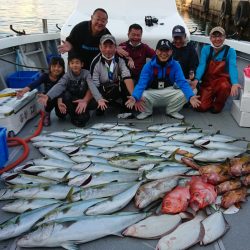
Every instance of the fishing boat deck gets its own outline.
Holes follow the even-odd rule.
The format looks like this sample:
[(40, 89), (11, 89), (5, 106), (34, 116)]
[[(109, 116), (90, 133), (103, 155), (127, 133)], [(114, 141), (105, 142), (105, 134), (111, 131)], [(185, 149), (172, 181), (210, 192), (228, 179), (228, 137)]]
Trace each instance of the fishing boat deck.
[[(193, 250), (199, 249), (210, 250), (250, 250), (249, 239), (249, 225), (250, 203), (246, 201), (238, 213), (230, 215), (224, 215), (230, 226), (230, 230), (219, 240), (207, 246), (199, 246), (198, 244), (190, 248)], [(241, 128), (232, 117), (228, 105), (221, 114), (202, 113), (198, 113), (189, 108), (184, 108), (181, 112), (185, 117), (185, 122), (189, 124), (193, 124), (198, 128), (215, 132), (219, 130), (223, 134), (237, 137), (244, 137), (250, 142), (250, 128)], [(125, 237), (110, 236), (104, 238), (80, 245), (80, 249), (89, 250), (113, 250), (117, 249), (122, 250), (134, 249), (138, 250), (155, 249), (158, 240), (147, 240)], [(113, 110), (103, 116), (98, 117), (93, 113), (87, 127), (99, 122), (116, 123), (129, 125), (144, 129), (150, 125), (162, 123), (172, 123), (177, 121), (164, 115), (164, 110), (160, 109), (156, 109), (152, 117), (150, 117), (144, 120), (130, 119), (117, 119), (115, 111)], [(42, 132), (52, 132), (72, 128), (73, 126), (68, 119), (64, 121), (58, 120), (54, 114), (52, 117), (52, 125), (49, 127), (44, 127)], [(38, 117), (28, 122), (20, 133), (19, 137), (26, 137), (33, 133), (37, 127)], [(0, 242), (0, 249), (16, 249), (13, 239)], [(22, 150), (18, 147), (10, 150), (10, 161), (12, 161), (21, 154)], [(30, 142), (30, 150), (29, 159), (41, 157), (41, 155), (38, 150), (33, 147)], [(4, 212), (0, 210), (0, 223), (14, 216), (13, 214)], [(132, 202), (124, 209), (127, 211), (135, 210)], [(8, 201), (0, 201), (0, 208)], [(36, 248), (39, 249), (46, 249), (44, 248)], [(52, 248), (55, 249), (62, 249), (60, 248)]]

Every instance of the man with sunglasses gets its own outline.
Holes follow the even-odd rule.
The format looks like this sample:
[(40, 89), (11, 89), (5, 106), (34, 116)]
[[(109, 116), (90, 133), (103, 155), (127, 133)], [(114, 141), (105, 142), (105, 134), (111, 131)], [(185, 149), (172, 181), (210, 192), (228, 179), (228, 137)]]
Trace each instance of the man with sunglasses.
[(212, 29), (210, 33), (210, 37), (211, 45), (204, 46), (201, 52), (200, 62), (198, 67), (196, 71), (195, 80), (191, 83), (196, 86), (200, 80), (201, 81), (200, 90), (200, 97), (201, 105), (196, 109), (202, 112), (209, 111), (213, 113), (220, 113), (222, 110), (228, 97), (231, 96), (238, 96), (238, 91), (241, 86), (238, 82), (238, 74), (236, 62), (236, 53), (234, 49), (224, 44), (226, 36), (224, 28), (218, 26)]

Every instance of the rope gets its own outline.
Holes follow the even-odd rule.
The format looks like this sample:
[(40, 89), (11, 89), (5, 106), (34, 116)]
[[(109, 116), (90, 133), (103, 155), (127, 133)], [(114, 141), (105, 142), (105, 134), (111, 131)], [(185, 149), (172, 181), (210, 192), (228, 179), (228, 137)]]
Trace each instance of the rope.
[(0, 60), (14, 65), (23, 67), (28, 68), (38, 69), (43, 70), (47, 70), (47, 68), (36, 67), (32, 66), (28, 66), (16, 63), (13, 62), (2, 58), (0, 56)]
[(18, 137), (12, 138), (7, 138), (8, 143), (8, 147), (10, 147), (22, 145), (24, 150), (23, 149), (23, 153), (20, 158), (19, 158), (14, 162), (10, 164), (4, 168), (0, 170), (0, 175), (5, 172), (10, 170), (19, 164), (27, 158), (29, 154), (29, 149), (28, 142), (34, 137), (38, 136), (41, 132), (43, 127), (43, 123), (44, 117), (45, 115), (43, 111), (40, 111), (40, 115), (41, 115), (39, 122), (38, 127), (34, 133), (34, 134), (27, 138), (23, 139)]

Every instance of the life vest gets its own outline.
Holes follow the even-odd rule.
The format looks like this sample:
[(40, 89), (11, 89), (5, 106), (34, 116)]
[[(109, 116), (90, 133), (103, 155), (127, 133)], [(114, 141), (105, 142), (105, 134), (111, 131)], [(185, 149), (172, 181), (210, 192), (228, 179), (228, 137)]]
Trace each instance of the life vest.
[(150, 88), (155, 89), (160, 89), (172, 86), (172, 83), (171, 85), (169, 76), (170, 75), (171, 67), (167, 67), (166, 70), (165, 78), (163, 78), (159, 79), (158, 76), (159, 69), (157, 67), (153, 67), (153, 80), (151, 85)]

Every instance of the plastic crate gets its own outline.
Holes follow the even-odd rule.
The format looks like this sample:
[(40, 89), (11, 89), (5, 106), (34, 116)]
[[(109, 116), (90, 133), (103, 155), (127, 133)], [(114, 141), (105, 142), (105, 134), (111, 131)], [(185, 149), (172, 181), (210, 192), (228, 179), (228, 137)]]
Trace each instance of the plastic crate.
[(7, 129), (2, 127), (0, 127), (0, 150), (1, 154), (0, 159), (0, 168), (3, 168), (5, 164), (8, 160), (8, 155), (9, 157), (8, 153), (7, 140), (6, 133), (7, 135)]
[(7, 77), (6, 81), (9, 88), (21, 88), (25, 87), (31, 83), (32, 82), (38, 79), (40, 75), (40, 72), (38, 71), (16, 71)]

